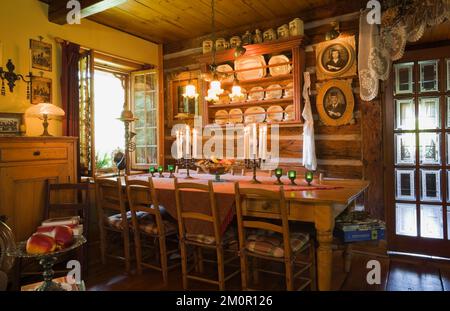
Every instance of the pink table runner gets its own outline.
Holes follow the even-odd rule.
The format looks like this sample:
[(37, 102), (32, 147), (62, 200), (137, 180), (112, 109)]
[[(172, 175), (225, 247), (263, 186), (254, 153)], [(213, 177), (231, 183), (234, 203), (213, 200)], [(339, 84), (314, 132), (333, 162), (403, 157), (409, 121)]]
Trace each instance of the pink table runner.
[[(266, 177), (258, 177), (258, 180), (262, 182), (261, 184), (251, 184), (251, 176), (240, 176), (224, 175), (220, 177), (226, 182), (214, 183), (214, 190), (216, 194), (216, 201), (222, 226), (222, 233), (225, 232), (235, 215), (235, 210), (234, 181), (246, 187), (255, 187), (275, 191), (279, 190), (280, 186), (274, 184), (277, 179)], [(171, 217), (177, 219), (176, 205), (174, 191), (174, 179), (166, 178), (158, 178), (156, 174), (153, 179), (154, 185), (157, 190), (159, 204), (164, 207)], [(181, 197), (182, 202), (185, 211), (204, 213), (210, 215), (209, 199), (208, 194), (196, 191), (183, 191)], [(282, 178), (283, 183), (286, 183), (283, 187), (285, 191), (300, 191), (323, 190), (336, 189), (341, 187), (313, 184), (309, 187), (304, 181), (296, 180), (297, 186), (291, 185), (288, 179)], [(203, 221), (189, 220), (186, 223), (186, 231), (193, 234), (214, 235), (213, 225)], [(206, 184), (210, 180), (214, 180), (214, 176), (203, 174), (193, 174), (193, 179), (186, 180), (184, 174), (179, 174), (175, 176), (182, 182), (190, 182)], [(129, 176), (132, 179), (146, 180), (152, 175), (146, 174)], [(168, 172), (163, 175), (168, 176)]]

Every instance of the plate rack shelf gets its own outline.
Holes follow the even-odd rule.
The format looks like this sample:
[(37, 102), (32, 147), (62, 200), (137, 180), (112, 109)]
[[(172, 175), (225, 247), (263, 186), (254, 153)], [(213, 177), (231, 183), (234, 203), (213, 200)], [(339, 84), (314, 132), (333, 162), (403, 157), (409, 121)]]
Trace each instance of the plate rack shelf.
[[(220, 110), (225, 110), (229, 113), (230, 109), (241, 109), (244, 114), (247, 109), (254, 107), (261, 107), (267, 110), (270, 106), (275, 105), (281, 106), (284, 110), (288, 105), (294, 105), (293, 118), (288, 121), (282, 121), (278, 122), (267, 120), (267, 112), (265, 123), (271, 124), (290, 125), (297, 125), (302, 123), (301, 113), (302, 105), (302, 101), (301, 88), (303, 84), (303, 73), (305, 69), (305, 53), (304, 49), (305, 37), (301, 36), (297, 36), (286, 40), (280, 40), (249, 45), (245, 45), (246, 53), (241, 57), (256, 56), (264, 56), (266, 65), (262, 66), (234, 70), (234, 68), (235, 61), (239, 59), (234, 57), (234, 49), (223, 50), (216, 53), (216, 64), (221, 65), (226, 64), (230, 65), (233, 69), (232, 71), (227, 71), (227, 75), (232, 77), (236, 73), (263, 69), (266, 73), (264, 77), (257, 79), (245, 80), (243, 79), (239, 80), (239, 85), (250, 95), (252, 87), (261, 87), (265, 90), (271, 85), (276, 84), (280, 85), (280, 89), (271, 89), (282, 91), (284, 97), (288, 83), (292, 83), (292, 96), (285, 98), (266, 99), (256, 100), (246, 100), (237, 102), (233, 102), (229, 100), (228, 94), (230, 94), (233, 83), (230, 78), (222, 83), (222, 88), (225, 90), (219, 103), (205, 103), (203, 106), (203, 120), (204, 124), (210, 124), (215, 122), (215, 113)], [(207, 53), (198, 57), (202, 72), (207, 73), (212, 62), (212, 53)], [(277, 66), (285, 66), (290, 65), (292, 69), (289, 74), (285, 74), (273, 76), (270, 75), (270, 69)], [(289, 62), (281, 63), (277, 65), (269, 65), (269, 61), (271, 57), (278, 55), (284, 55), (289, 57)], [(203, 83), (203, 94), (207, 94), (209, 83)]]

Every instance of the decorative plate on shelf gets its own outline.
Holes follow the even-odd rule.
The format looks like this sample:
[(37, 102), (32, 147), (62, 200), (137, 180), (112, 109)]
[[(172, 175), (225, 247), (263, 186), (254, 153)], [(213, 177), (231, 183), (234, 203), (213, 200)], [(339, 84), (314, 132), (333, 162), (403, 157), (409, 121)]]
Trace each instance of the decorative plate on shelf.
[(292, 105), (287, 105), (284, 111), (284, 121), (293, 121), (295, 118), (294, 106)]
[(215, 117), (215, 123), (219, 125), (223, 125), (227, 124), (228, 120), (228, 112), (225, 110), (220, 110), (216, 112)]
[(281, 99), (283, 94), (283, 90), (281, 86), (282, 85), (275, 84), (267, 87), (266, 92), (265, 98), (266, 100), (275, 99)]
[(231, 109), (229, 112), (229, 120), (228, 118), (229, 123), (242, 123), (243, 119), (243, 113), (241, 109)]
[(267, 121), (270, 122), (279, 122), (283, 121), (283, 113), (284, 111), (282, 107), (277, 105), (273, 105), (275, 106), (270, 106), (267, 110)]
[(284, 65), (277, 66), (273, 67), (269, 67), (269, 69), (271, 76), (275, 76), (286, 75), (290, 73), (293, 67), (289, 64), (285, 64), (291, 62), (287, 56), (283, 55), (277, 55), (272, 57), (269, 61), (269, 66), (280, 64), (284, 64)]
[(247, 100), (250, 101), (254, 101), (263, 100), (265, 92), (264, 93), (264, 88), (262, 87), (257, 86), (252, 88), (249, 93), (248, 96)]
[(293, 96), (293, 83), (291, 82), (285, 86), (284, 94), (283, 98), (292, 98)]
[[(249, 56), (239, 57), (235, 62), (235, 71), (242, 70), (246, 71), (241, 71), (237, 72), (237, 77), (239, 81), (253, 80), (262, 78), (266, 76), (266, 67), (265, 69), (266, 63), (264, 57), (261, 55), (257, 56)], [(245, 70), (246, 69), (252, 69), (250, 70)]]
[(216, 69), (219, 74), (219, 75), (223, 76), (223, 79), (221, 81), (224, 83), (232, 83), (234, 80), (233, 69), (230, 65), (226, 64), (222, 64), (224, 65), (218, 65)]
[(260, 107), (251, 107), (246, 110), (244, 114), (245, 123), (263, 123), (266, 117), (266, 112), (264, 108)]

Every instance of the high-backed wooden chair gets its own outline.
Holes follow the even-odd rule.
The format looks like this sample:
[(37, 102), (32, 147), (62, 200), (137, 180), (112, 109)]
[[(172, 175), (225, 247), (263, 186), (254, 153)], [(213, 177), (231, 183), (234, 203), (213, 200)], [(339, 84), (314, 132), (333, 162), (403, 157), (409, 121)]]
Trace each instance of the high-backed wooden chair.
[(8, 248), (11, 248), (15, 246), (15, 239), (12, 231), (6, 223), (6, 217), (1, 216), (0, 219), (0, 291), (5, 291), (8, 287), (8, 277), (13, 267), (15, 262), (15, 258), (7, 256), (6, 252)]
[[(127, 213), (122, 190), (121, 179), (118, 177), (116, 181), (105, 179), (95, 179), (96, 193), (98, 216), (98, 221), (100, 233), (100, 244), (101, 258), (103, 265), (106, 261), (106, 257), (116, 258), (125, 261), (125, 267), (127, 272), (130, 272), (131, 263), (130, 254), (129, 223), (131, 219), (131, 213)], [(123, 256), (110, 254), (107, 250), (107, 238), (110, 233), (120, 234), (122, 236), (123, 246)]]
[[(225, 290), (225, 282), (239, 273), (239, 270), (233, 271), (229, 275), (225, 276), (225, 265), (237, 259), (237, 252), (230, 247), (237, 242), (233, 235), (228, 233), (222, 234), (221, 228), (220, 217), (218, 210), (212, 181), (209, 181), (207, 185), (195, 183), (183, 182), (179, 182), (175, 178), (175, 194), (176, 198), (177, 214), (181, 255), (183, 286), (185, 290), (188, 288), (188, 280), (190, 279), (218, 285), (220, 290)], [(212, 250), (216, 251), (217, 262), (213, 262), (217, 264), (218, 279), (209, 279), (205, 277), (190, 274), (190, 272), (196, 268), (196, 265), (188, 268), (188, 246)], [(186, 211), (182, 200), (182, 192), (186, 191), (196, 191), (206, 193), (209, 199), (210, 214), (188, 211)], [(197, 220), (212, 224), (214, 229), (214, 236), (197, 235), (186, 231), (185, 220)], [(201, 259), (201, 251), (196, 258), (202, 261), (211, 262), (211, 261)], [(225, 260), (225, 253), (230, 253), (231, 257)], [(197, 267), (200, 267), (198, 271), (202, 272), (202, 262)]]
[[(178, 251), (177, 247), (171, 250), (167, 251), (166, 239), (172, 237), (176, 241), (177, 229), (176, 224), (162, 218), (158, 201), (152, 178), (150, 176), (147, 181), (135, 180), (130, 180), (125, 176), (127, 194), (132, 221), (132, 226), (134, 234), (135, 248), (138, 274), (142, 274), (142, 266), (157, 270), (162, 272), (165, 287), (168, 285), (168, 270), (177, 265), (168, 266), (168, 256)], [(149, 237), (155, 241), (155, 249), (160, 254), (155, 258), (159, 259), (158, 265), (143, 261), (141, 237)]]
[[(271, 191), (263, 189), (253, 188), (241, 188), (237, 182), (235, 186), (237, 220), (238, 224), (239, 241), (241, 268), (242, 290), (249, 290), (248, 281), (248, 276), (249, 270), (248, 261), (249, 257), (282, 263), (285, 267), (286, 289), (290, 291), (293, 290), (302, 290), (308, 286), (314, 291), (316, 286), (315, 277), (315, 248), (313, 240), (307, 234), (290, 232), (288, 217), (288, 211), (282, 186), (279, 191)], [(248, 212), (247, 207), (250, 204), (258, 204), (258, 202), (270, 206), (272, 221), (267, 219), (267, 213)], [(299, 257), (302, 253), (307, 253), (308, 261), (301, 261)], [(259, 271), (272, 274), (279, 274), (278, 272), (266, 270), (259, 270)], [(300, 280), (302, 284), (295, 289), (295, 282), (296, 278)], [(309, 269), (309, 277), (300, 276)], [(299, 268), (297, 272), (293, 272), (295, 267)]]
[[(55, 216), (79, 216), (81, 219), (83, 227), (83, 234), (87, 239), (89, 235), (89, 214), (90, 206), (89, 183), (72, 184), (57, 184), (47, 183), (46, 199), (44, 209), (44, 219), (48, 219)], [(82, 267), (83, 278), (87, 275), (88, 267), (88, 245), (86, 243), (78, 249), (78, 257)]]

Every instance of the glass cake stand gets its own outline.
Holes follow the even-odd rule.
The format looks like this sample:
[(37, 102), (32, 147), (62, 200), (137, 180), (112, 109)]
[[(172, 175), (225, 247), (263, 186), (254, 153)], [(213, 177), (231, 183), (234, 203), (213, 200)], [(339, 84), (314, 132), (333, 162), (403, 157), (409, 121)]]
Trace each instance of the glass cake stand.
[(87, 242), (86, 238), (80, 235), (75, 237), (72, 245), (64, 249), (57, 251), (49, 253), (43, 254), (31, 254), (27, 253), (26, 248), (26, 241), (20, 242), (14, 247), (7, 250), (7, 255), (18, 258), (34, 258), (39, 261), (40, 264), (43, 268), (43, 276), (44, 282), (35, 291), (65, 291), (59, 283), (53, 282), (53, 274), (54, 276), (53, 265), (57, 262), (58, 256), (63, 254), (75, 249)]

